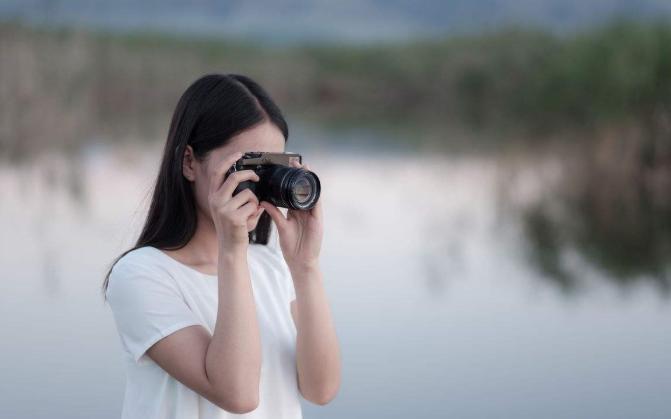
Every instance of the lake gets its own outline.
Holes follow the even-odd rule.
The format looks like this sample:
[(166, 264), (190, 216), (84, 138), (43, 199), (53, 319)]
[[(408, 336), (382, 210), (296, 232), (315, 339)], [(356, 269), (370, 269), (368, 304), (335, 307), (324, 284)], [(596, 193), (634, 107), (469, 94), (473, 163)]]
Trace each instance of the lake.
[[(339, 396), (324, 408), (303, 402), (305, 418), (492, 418), (671, 418), (671, 305), (669, 301), (669, 257), (664, 258), (652, 269), (643, 261), (639, 269), (619, 273), (577, 244), (548, 252), (537, 224), (527, 213), (560, 175), (552, 159), (511, 158), (491, 153), (421, 153), (396, 148), (377, 154), (354, 134), (343, 147), (307, 146), (309, 133), (300, 130), (288, 149), (301, 152), (322, 181), (326, 222), (323, 261), (325, 282), (342, 348), (343, 380)], [(139, 143), (92, 141), (72, 152), (47, 153), (19, 163), (0, 165), (2, 249), (0, 256), (0, 306), (2, 345), (0, 396), (0, 418), (119, 418), (125, 380), (120, 345), (109, 307), (102, 300), (100, 288), (108, 263), (134, 241), (141, 225), (160, 156), (160, 142)]]

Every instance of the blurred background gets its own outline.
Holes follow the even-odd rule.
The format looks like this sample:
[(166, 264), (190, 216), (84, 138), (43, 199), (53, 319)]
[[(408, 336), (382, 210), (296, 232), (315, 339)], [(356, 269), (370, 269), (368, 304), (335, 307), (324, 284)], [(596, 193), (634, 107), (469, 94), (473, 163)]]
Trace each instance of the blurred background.
[(203, 73), (243, 73), (259, 81), (278, 102), (291, 126), (287, 150), (301, 152), (323, 180), (326, 226), (322, 265), (343, 353), (343, 383), (338, 397), (324, 408), (303, 402), (305, 418), (493, 418), (671, 418), (671, 123), (671, 3), (665, 0), (576, 0), (322, 1), (196, 1), (0, 0), (0, 316), (0, 418), (119, 418), (125, 381), (120, 344), (109, 308), (99, 292), (109, 262), (133, 243), (141, 227), (173, 108), (184, 89)]

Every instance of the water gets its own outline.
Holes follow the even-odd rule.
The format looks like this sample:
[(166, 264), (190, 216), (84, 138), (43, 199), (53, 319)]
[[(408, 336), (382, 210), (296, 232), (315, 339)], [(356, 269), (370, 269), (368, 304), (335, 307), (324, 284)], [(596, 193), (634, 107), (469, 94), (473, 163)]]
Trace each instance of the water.
[[(304, 402), (305, 418), (511, 417), (518, 418), (659, 418), (671, 416), (668, 397), (671, 386), (671, 305), (666, 292), (643, 271), (624, 285), (581, 252), (567, 248), (561, 258), (580, 286), (565, 288), (535, 262), (519, 209), (539, 195), (544, 181), (534, 167), (553, 173), (552, 165), (528, 162), (514, 177), (500, 157), (484, 155), (436, 156), (393, 153), (380, 156), (314, 148), (306, 157), (323, 182), (326, 225), (322, 267), (343, 353), (343, 383), (338, 397), (324, 408)], [(117, 146), (93, 143), (72, 155), (46, 155), (22, 164), (0, 166), (0, 222), (2, 226), (0, 264), (0, 303), (2, 355), (0, 362), (0, 418), (119, 418), (124, 385), (121, 351), (110, 311), (100, 297), (100, 286), (108, 263), (134, 240), (139, 229), (158, 162), (160, 144)]]

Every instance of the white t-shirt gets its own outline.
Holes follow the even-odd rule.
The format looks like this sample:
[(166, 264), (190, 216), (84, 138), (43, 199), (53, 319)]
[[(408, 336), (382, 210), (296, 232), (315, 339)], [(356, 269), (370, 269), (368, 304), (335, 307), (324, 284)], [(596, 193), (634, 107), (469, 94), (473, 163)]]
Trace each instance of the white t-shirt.
[(122, 415), (122, 419), (218, 419), (231, 418), (298, 419), (302, 418), (298, 387), (295, 355), (296, 341), (296, 328), (290, 313), (290, 301), (295, 298), (293, 282), (276, 240), (277, 234), (274, 230), (269, 245), (250, 244), (248, 250), (248, 262), (260, 333), (262, 349), (259, 406), (253, 411), (243, 415), (233, 414), (220, 408), (173, 378), (145, 354), (154, 343), (180, 329), (192, 325), (202, 325), (212, 334), (215, 326), (218, 300), (218, 280), (216, 276), (202, 273), (179, 262), (157, 248), (147, 246), (131, 251), (118, 261), (112, 270), (106, 295), (114, 316), (123, 349), (127, 378)]

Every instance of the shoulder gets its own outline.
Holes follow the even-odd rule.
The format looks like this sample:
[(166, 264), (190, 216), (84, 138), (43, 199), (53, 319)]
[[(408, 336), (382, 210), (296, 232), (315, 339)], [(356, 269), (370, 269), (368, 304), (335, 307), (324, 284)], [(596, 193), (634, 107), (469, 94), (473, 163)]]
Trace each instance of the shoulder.
[(122, 296), (130, 292), (134, 294), (143, 289), (158, 288), (173, 288), (173, 279), (169, 267), (160, 256), (160, 250), (149, 246), (145, 246), (131, 251), (122, 256), (114, 265), (111, 269), (106, 292), (108, 299), (113, 298), (114, 295)]
[(150, 246), (144, 246), (130, 251), (117, 260), (113, 267), (112, 266), (111, 274), (117, 277), (121, 274), (126, 274), (136, 272), (148, 272), (165, 270), (165, 266), (162, 264), (158, 254), (159, 250)]

